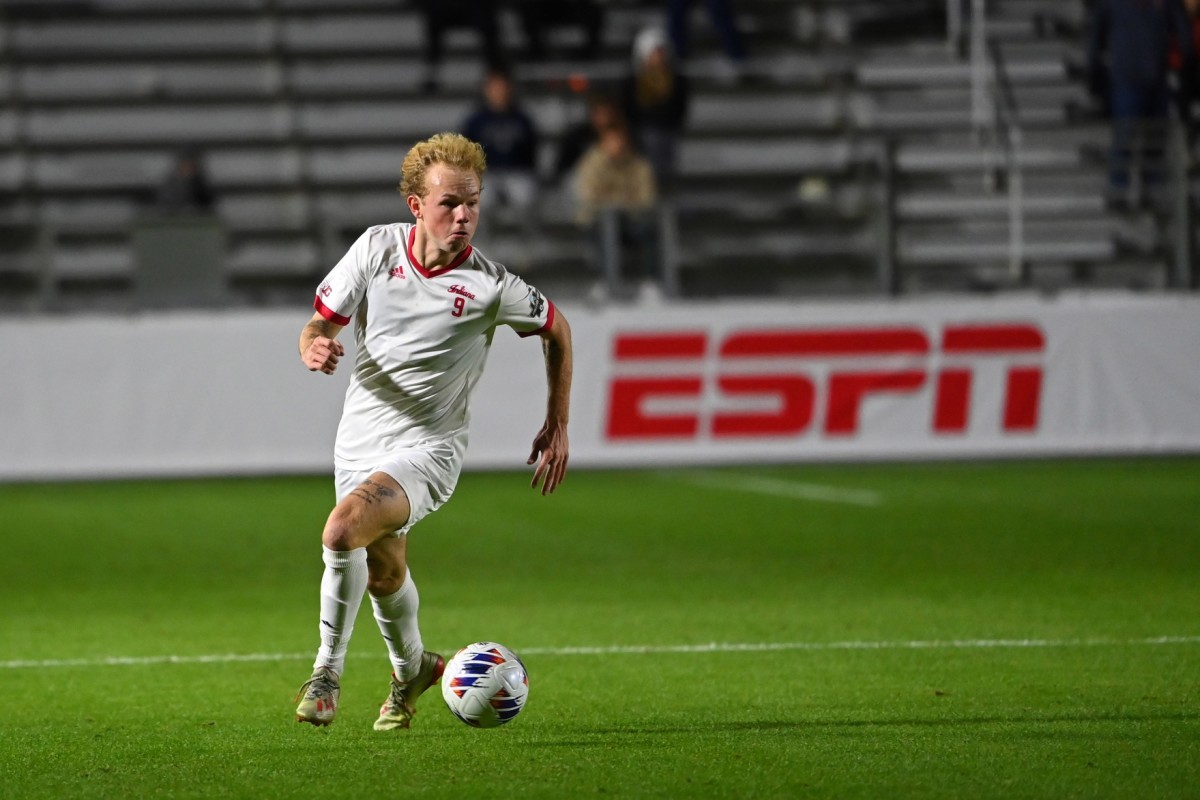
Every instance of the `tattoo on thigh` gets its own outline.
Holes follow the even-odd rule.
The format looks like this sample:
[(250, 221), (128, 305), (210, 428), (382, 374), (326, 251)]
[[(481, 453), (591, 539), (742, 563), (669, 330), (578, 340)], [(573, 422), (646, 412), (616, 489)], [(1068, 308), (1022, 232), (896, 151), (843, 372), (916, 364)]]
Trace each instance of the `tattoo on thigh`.
[(364, 500), (369, 504), (374, 504), (385, 499), (390, 499), (396, 496), (395, 490), (367, 479), (350, 494)]

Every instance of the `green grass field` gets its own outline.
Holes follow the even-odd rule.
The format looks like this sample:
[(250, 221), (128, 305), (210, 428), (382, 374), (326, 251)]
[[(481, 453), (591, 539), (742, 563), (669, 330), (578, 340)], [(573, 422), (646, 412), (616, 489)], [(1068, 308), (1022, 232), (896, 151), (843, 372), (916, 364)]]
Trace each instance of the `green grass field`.
[(523, 654), (532, 681), (524, 714), (506, 728), (480, 732), (453, 720), (436, 692), (424, 696), (412, 731), (380, 734), (370, 728), (386, 690), (389, 666), (368, 606), (360, 613), (337, 722), (326, 730), (294, 723), (292, 696), (309, 671), (316, 644), (320, 529), (333, 494), (329, 478), (301, 478), (0, 486), (6, 552), (0, 566), (1, 796), (5, 798), (182, 797), (312, 798), (475, 797), (1200, 798), (1200, 459), (1180, 459), (749, 468), (689, 471), (575, 472), (554, 498), (539, 497), (522, 474), (466, 474), (452, 503), (416, 527), (409, 544), (427, 646), (448, 653), (475, 639), (500, 640)]

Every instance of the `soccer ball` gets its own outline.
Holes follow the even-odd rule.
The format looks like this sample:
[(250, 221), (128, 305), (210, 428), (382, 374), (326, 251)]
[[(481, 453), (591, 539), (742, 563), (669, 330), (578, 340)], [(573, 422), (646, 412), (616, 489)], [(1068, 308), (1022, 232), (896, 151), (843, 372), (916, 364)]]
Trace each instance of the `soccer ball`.
[(462, 721), (474, 727), (491, 728), (508, 723), (520, 713), (528, 696), (528, 678), (524, 665), (516, 654), (503, 645), (493, 642), (478, 642), (462, 649), (447, 663), (441, 683), (443, 697), (450, 711)]

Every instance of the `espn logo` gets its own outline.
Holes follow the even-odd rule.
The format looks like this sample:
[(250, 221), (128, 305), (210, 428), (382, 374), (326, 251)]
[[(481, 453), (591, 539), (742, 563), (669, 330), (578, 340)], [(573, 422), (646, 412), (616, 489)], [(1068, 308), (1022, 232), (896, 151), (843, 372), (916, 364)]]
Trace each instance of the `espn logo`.
[(916, 394), (930, 386), (933, 406), (928, 410), (929, 430), (943, 436), (966, 434), (970, 423), (976, 369), (999, 362), (1003, 375), (1004, 396), (998, 425), (1004, 433), (1027, 434), (1037, 429), (1045, 346), (1044, 334), (1032, 324), (988, 324), (945, 325), (934, 347), (925, 329), (910, 326), (746, 330), (715, 338), (704, 332), (619, 333), (614, 340), (613, 356), (618, 374), (611, 381), (606, 434), (610, 440), (695, 438), (704, 433), (714, 438), (798, 436), (817, 425), (825, 437), (852, 437), (859, 433), (861, 412), (866, 399)]

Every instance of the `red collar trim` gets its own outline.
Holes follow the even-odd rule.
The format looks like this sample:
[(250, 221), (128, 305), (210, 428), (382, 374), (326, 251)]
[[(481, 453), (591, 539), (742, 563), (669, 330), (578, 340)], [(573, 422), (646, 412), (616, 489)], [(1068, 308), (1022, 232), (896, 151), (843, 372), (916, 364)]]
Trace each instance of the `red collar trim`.
[(423, 266), (416, 257), (413, 248), (415, 240), (415, 224), (410, 230), (407, 245), (408, 256), (413, 267), (423, 276), (427, 278), (443, 274), (454, 269), (464, 263), (472, 254), (474, 246), (470, 245), (448, 265), (442, 268), (430, 270)]

